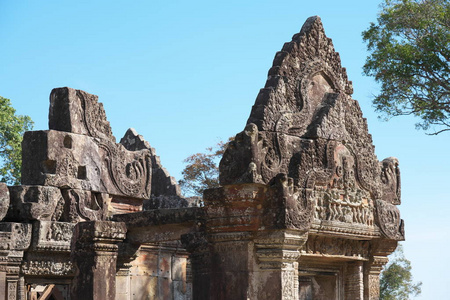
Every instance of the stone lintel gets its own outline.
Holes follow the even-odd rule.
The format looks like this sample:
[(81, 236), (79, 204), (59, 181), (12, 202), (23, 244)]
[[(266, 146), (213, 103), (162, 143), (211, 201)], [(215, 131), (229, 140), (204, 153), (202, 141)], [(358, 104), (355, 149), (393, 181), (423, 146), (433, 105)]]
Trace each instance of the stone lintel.
[(169, 224), (173, 224), (192, 223), (198, 220), (203, 217), (203, 213), (201, 208), (195, 207), (188, 208), (164, 209), (157, 209), (139, 212), (135, 213), (121, 214), (114, 215), (112, 218), (113, 221), (120, 222), (124, 222), (129, 230), (135, 228), (139, 228), (149, 226), (153, 226)]
[(190, 208), (168, 209), (159, 209), (119, 215), (114, 215), (112, 219), (116, 221), (124, 222), (127, 226), (127, 241), (136, 244), (155, 243), (179, 241), (182, 235), (197, 231), (199, 226), (203, 223), (202, 219), (203, 213), (202, 209), (197, 207)]
[(376, 239), (380, 237), (381, 233), (378, 227), (373, 226), (369, 226), (351, 223), (345, 223), (336, 221), (320, 220), (314, 220), (312, 223), (311, 228), (309, 232), (313, 234), (320, 234), (326, 236), (333, 236), (351, 239), (357, 239), (361, 240)]
[(75, 224), (67, 222), (43, 221), (37, 221), (33, 223), (33, 233), (31, 247), (32, 250), (38, 252), (63, 252), (70, 253), (71, 247), (71, 243)]

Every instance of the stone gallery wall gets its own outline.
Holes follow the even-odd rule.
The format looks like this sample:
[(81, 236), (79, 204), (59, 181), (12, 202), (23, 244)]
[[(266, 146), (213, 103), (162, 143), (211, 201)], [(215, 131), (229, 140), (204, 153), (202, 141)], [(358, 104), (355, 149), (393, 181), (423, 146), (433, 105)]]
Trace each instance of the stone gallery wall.
[[(1, 208), (0, 237), (4, 243), (0, 268), (0, 296), (6, 299), (45, 299), (51, 295), (56, 299), (164, 299), (190, 299), (190, 284), (187, 280), (187, 252), (181, 247), (180, 236), (185, 228), (196, 228), (191, 224), (186, 224), (181, 217), (165, 228), (172, 236), (162, 234), (158, 237), (149, 224), (158, 220), (158, 216), (151, 215), (152, 221), (140, 218), (140, 234), (144, 230), (151, 231), (152, 238), (134, 238), (134, 223), (144, 208), (157, 208), (167, 206), (181, 210), (190, 206), (189, 200), (182, 198), (177, 183), (161, 165), (160, 161), (153, 148), (133, 129), (128, 130), (120, 143), (116, 143), (102, 105), (95, 96), (82, 91), (69, 88), (53, 89), (50, 96), (49, 130), (26, 132), (23, 142), (22, 186), (1, 186)], [(123, 215), (121, 222), (112, 222), (113, 217)], [(161, 222), (166, 222), (163, 215)]]
[(96, 95), (69, 88), (55, 88), (50, 95), (49, 130), (26, 132), (23, 142), (22, 186), (0, 186), (0, 299), (202, 299), (379, 299), (379, 273), (399, 240), (404, 240), (404, 226), (397, 206), (401, 203), (399, 161), (392, 157), (379, 161), (375, 155), (371, 136), (357, 101), (351, 98), (353, 89), (331, 40), (326, 37), (320, 18), (311, 16), (297, 34), (276, 55), (265, 86), (259, 93), (245, 128), (228, 146), (220, 163), (220, 187), (204, 191), (204, 207), (199, 207), (200, 201), (183, 197), (176, 182), (162, 166), (153, 148), (132, 128), (117, 144), (103, 108)]

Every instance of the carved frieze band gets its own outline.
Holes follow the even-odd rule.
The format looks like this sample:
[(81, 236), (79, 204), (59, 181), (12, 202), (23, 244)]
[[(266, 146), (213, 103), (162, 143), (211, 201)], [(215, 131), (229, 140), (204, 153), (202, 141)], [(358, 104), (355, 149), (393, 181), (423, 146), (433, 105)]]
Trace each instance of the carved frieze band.
[(64, 222), (43, 221), (39, 221), (34, 223), (33, 228), (33, 233), (32, 249), (35, 251), (43, 251), (70, 252), (71, 241), (73, 234), (73, 229), (76, 224)]
[(24, 261), (21, 267), (21, 271), (24, 275), (37, 276), (73, 276), (75, 273), (75, 269), (68, 256), (65, 261), (51, 260), (37, 260), (27, 261), (29, 260)]
[(367, 260), (369, 258), (370, 242), (368, 241), (352, 240), (341, 238), (335, 238), (320, 236), (310, 236), (307, 241), (302, 252), (303, 253), (313, 255), (328, 255), (343, 256), (348, 257), (354, 259), (363, 259)]

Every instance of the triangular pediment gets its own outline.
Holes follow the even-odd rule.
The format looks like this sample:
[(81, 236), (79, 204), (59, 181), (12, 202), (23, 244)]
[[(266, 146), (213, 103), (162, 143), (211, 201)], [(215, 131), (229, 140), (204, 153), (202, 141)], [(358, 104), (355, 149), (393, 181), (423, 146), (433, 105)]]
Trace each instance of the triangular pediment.
[(305, 132), (315, 113), (329, 93), (343, 94), (350, 96), (352, 92), (352, 84), (348, 81), (345, 68), (342, 68), (339, 54), (334, 49), (332, 41), (325, 34), (321, 20), (317, 15), (307, 20), (298, 34), (294, 35), (292, 41), (284, 44), (283, 48), (275, 56), (273, 65), (269, 71), (265, 87), (259, 93), (247, 123), (255, 123), (260, 131), (276, 131), (283, 130), (280, 121), (285, 114), (292, 114), (293, 124), (297, 129), (295, 135), (302, 136)]
[[(276, 54), (265, 87), (260, 90), (248, 120), (245, 130), (237, 135), (234, 141), (230, 143), (220, 163), (220, 181), (222, 185), (245, 183), (260, 183), (273, 186), (278, 178), (285, 178), (291, 186), (291, 196), (307, 207), (306, 202), (315, 199), (315, 218), (318, 222), (329, 221), (335, 225), (350, 223), (369, 228), (374, 226), (374, 207), (388, 207), (385, 211), (396, 212), (395, 206), (400, 200), (400, 193), (398, 161), (394, 159), (387, 159), (380, 163), (375, 155), (372, 139), (358, 102), (350, 97), (353, 90), (344, 68), (330, 38), (326, 36), (321, 20), (317, 15), (307, 20), (299, 33), (294, 35), (291, 42), (285, 43), (281, 51)], [(389, 236), (401, 239), (399, 218), (393, 224), (393, 229), (383, 228), (384, 233), (391, 230)], [(379, 216), (390, 214), (380, 213)]]
[[(351, 153), (365, 158), (356, 159), (359, 165), (370, 165), (370, 169), (378, 168), (378, 161), (375, 156), (371, 137), (368, 132), (367, 125), (357, 102), (351, 98), (352, 86), (347, 77), (346, 70), (341, 65), (339, 54), (335, 51), (331, 39), (326, 36), (320, 17), (314, 16), (307, 20), (299, 33), (294, 35), (291, 42), (285, 43), (281, 51), (276, 54), (265, 87), (259, 92), (247, 123), (249, 128), (254, 124), (255, 128), (248, 129), (238, 136), (235, 144), (239, 143), (245, 132), (258, 131), (258, 141), (264, 140), (265, 142), (243, 156), (255, 162), (259, 160), (261, 164), (256, 163), (254, 181), (268, 182), (279, 173), (285, 173), (294, 178), (299, 185), (305, 184), (297, 166), (306, 149), (325, 147), (314, 155), (318, 160), (310, 168), (327, 169), (332, 164), (326, 156), (328, 141), (338, 141), (345, 144)], [(377, 181), (374, 174), (370, 174), (368, 179), (358, 178), (358, 182), (372, 193), (372, 184), (364, 181)], [(236, 179), (231, 176), (221, 176), (225, 182), (231, 182)], [(227, 167), (227, 154), (222, 164), (225, 174)], [(229, 160), (237, 160), (236, 153)], [(237, 146), (231, 145), (231, 149)]]

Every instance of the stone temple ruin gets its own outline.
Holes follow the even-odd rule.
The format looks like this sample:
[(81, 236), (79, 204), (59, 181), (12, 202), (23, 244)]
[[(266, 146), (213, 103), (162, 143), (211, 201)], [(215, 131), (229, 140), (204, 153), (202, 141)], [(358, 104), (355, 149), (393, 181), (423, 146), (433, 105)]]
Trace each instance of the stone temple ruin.
[(310, 17), (297, 34), (276, 55), (265, 86), (259, 93), (245, 128), (229, 145), (220, 163), (220, 188), (205, 190), (201, 208), (196, 201), (182, 197), (176, 182), (162, 166), (155, 152), (145, 140), (131, 128), (117, 144), (97, 96), (69, 88), (54, 89), (50, 96), (49, 130), (26, 132), (23, 142), (22, 186), (0, 186), (0, 299), (116, 299), (120, 300), (147, 299), (379, 299), (379, 272), (404, 235), (403, 224), (396, 205), (400, 204), (400, 175), (397, 158), (377, 160), (371, 138), (357, 101), (351, 98), (352, 86), (330, 39), (326, 37), (319, 17)]

